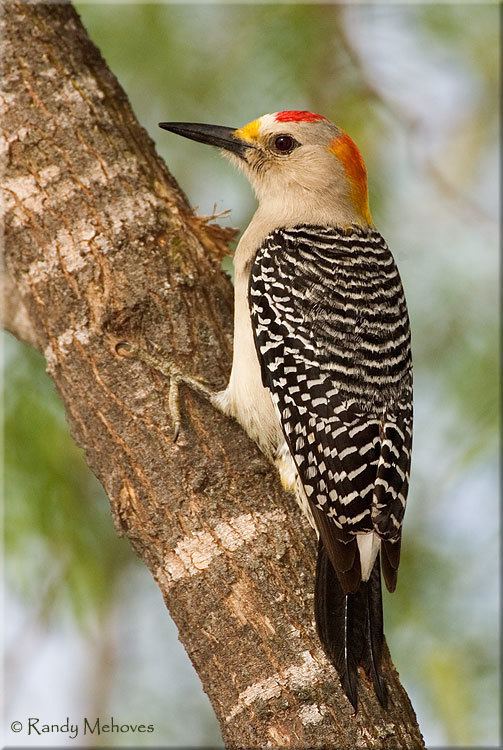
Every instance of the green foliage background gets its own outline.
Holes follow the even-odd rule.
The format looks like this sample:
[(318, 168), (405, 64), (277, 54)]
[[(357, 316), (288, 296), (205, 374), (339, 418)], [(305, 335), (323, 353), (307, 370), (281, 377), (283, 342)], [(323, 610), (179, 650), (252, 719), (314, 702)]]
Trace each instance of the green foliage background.
[[(374, 220), (395, 253), (407, 293), (413, 330), (416, 422), (413, 473), (398, 591), (385, 601), (387, 639), (429, 745), (496, 745), (498, 741), (498, 443), (498, 10), (496, 5), (78, 5), (84, 24), (128, 94), (138, 116), (192, 202), (203, 215), (231, 207), (230, 225), (244, 227), (255, 206), (247, 183), (211, 150), (159, 131), (159, 120), (191, 120), (238, 126), (268, 111), (307, 109), (326, 114), (354, 136), (367, 160)], [(116, 536), (103, 493), (70, 437), (61, 404), (44, 371), (43, 358), (5, 336), (5, 439), (6, 499), (5, 508), (8, 718), (44, 711), (62, 722), (67, 714), (113, 716), (155, 724), (155, 734), (134, 736), (134, 744), (211, 746), (220, 742), (214, 717), (154, 585), (125, 542)], [(113, 736), (113, 744), (131, 744), (131, 737)]]

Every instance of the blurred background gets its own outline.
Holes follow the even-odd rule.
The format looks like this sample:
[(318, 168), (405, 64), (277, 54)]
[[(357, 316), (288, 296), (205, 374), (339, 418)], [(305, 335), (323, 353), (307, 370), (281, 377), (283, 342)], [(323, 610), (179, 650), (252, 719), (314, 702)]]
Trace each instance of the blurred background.
[[(213, 150), (158, 130), (158, 120), (198, 121), (238, 126), (268, 111), (306, 109), (325, 114), (347, 130), (359, 144), (369, 168), (372, 216), (396, 256), (407, 294), (413, 332), (416, 419), (413, 469), (398, 590), (384, 602), (389, 646), (429, 746), (496, 746), (499, 738), (498, 533), (498, 307), (499, 23), (497, 5), (77, 5), (86, 27), (129, 96), (138, 117), (198, 212), (207, 215), (230, 208), (229, 225), (244, 228), (255, 206), (247, 181)], [(93, 737), (93, 744), (172, 746), (221, 746), (215, 717), (154, 584), (125, 541), (116, 537), (104, 494), (70, 437), (64, 413), (40, 356), (5, 334), (5, 566), (7, 722), (35, 715), (54, 722), (91, 715), (156, 725), (154, 734)], [(54, 745), (55, 735), (33, 739), (8, 733), (8, 744)]]

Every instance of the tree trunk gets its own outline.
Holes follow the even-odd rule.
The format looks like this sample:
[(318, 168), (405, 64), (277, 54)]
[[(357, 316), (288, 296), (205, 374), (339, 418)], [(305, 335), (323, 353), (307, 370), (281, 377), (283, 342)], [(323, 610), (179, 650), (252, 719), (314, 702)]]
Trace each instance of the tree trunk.
[(221, 416), (191, 392), (183, 389), (183, 436), (175, 446), (168, 414), (169, 383), (159, 373), (132, 359), (118, 357), (115, 346), (122, 338), (162, 350), (184, 371), (202, 377), (216, 387), (224, 386), (231, 362), (232, 289), (218, 262), (227, 249), (220, 233), (195, 217), (182, 193), (156, 153), (152, 141), (136, 121), (126, 97), (83, 28), (75, 11), (68, 5), (7, 4), (4, 21), (4, 123), (6, 218), (7, 328), (45, 353), (47, 368), (65, 404), (73, 436), (85, 450), (88, 463), (107, 491), (117, 532), (128, 536), (135, 550), (153, 574), (179, 630), (180, 637), (212, 702), (227, 747), (424, 748), (413, 710), (388, 655), (383, 671), (391, 692), (389, 710), (381, 710), (369, 685), (362, 676), (359, 713), (354, 716), (333, 669), (324, 656), (312, 625), (315, 538), (290, 497), (282, 492), (274, 471), (236, 423)]

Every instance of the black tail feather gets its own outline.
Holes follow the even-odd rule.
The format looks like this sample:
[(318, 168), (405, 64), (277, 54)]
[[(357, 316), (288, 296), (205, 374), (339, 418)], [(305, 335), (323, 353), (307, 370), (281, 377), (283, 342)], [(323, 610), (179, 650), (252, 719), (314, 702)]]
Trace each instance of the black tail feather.
[(319, 638), (329, 658), (337, 669), (344, 691), (354, 708), (357, 709), (357, 676), (358, 656), (352, 647), (355, 641), (349, 637), (351, 622), (351, 608), (348, 604), (349, 595), (344, 594), (324, 546), (320, 540), (319, 544), (317, 564), (315, 599), (315, 619)]
[(371, 677), (376, 695), (381, 705), (386, 709), (388, 701), (387, 689), (380, 671), (384, 642), (382, 596), (381, 581), (380, 557), (378, 553), (369, 581), (360, 585), (365, 589), (366, 601), (366, 633), (365, 646), (362, 664), (367, 674)]
[(338, 672), (343, 689), (353, 707), (357, 710), (358, 665), (362, 665), (372, 680), (376, 694), (381, 705), (387, 706), (387, 691), (380, 672), (383, 643), (383, 623), (379, 557), (377, 558), (369, 581), (361, 584), (357, 591), (345, 594), (323, 544), (320, 539), (318, 553), (315, 592), (315, 619), (319, 638), (329, 658)]

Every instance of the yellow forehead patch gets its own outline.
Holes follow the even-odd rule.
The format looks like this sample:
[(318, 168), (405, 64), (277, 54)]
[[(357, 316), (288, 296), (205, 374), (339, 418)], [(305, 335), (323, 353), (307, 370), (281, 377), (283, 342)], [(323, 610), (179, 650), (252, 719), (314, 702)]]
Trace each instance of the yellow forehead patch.
[(342, 164), (351, 185), (351, 189), (353, 200), (355, 207), (366, 221), (371, 224), (372, 220), (369, 208), (368, 201), (367, 172), (364, 161), (358, 148), (353, 140), (347, 134), (343, 134), (333, 139), (330, 143), (329, 150)]
[(246, 141), (255, 141), (258, 139), (260, 126), (260, 119), (256, 119), (238, 129), (235, 132), (236, 137)]

